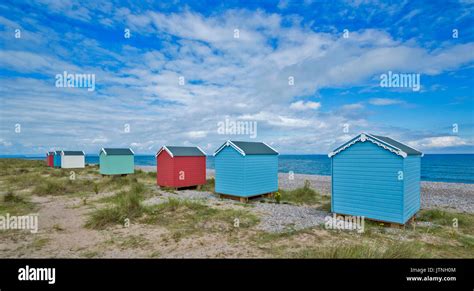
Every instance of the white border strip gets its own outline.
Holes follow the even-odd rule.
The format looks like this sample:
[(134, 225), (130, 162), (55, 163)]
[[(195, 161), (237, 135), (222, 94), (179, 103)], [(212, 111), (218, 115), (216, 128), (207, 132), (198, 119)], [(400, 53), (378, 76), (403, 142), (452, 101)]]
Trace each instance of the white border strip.
[(378, 139), (369, 134), (364, 133), (360, 133), (353, 141), (348, 143), (344, 146), (335, 151), (329, 153), (327, 157), (331, 158), (342, 151), (348, 148), (356, 143), (360, 141), (363, 142), (367, 141), (367, 140), (389, 151), (405, 158), (408, 156), (405, 152), (398, 148), (392, 145), (386, 143), (381, 140)]
[(269, 145), (267, 143), (263, 142), (261, 142), (271, 149), (277, 153), (278, 156), (279, 154), (279, 152)]
[(236, 150), (242, 155), (244, 156), (246, 155), (244, 151), (229, 140), (227, 140), (224, 144), (219, 147), (213, 155), (214, 156), (215, 156), (223, 149), (228, 146), (231, 146)]

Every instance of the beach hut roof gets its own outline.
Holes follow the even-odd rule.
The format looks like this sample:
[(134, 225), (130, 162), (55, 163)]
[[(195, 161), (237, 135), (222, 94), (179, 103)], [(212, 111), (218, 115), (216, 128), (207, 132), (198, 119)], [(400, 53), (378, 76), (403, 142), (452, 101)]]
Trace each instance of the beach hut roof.
[(330, 158), (334, 156), (360, 141), (362, 142), (369, 141), (383, 148), (403, 157), (404, 158), (408, 156), (423, 156), (423, 153), (400, 142), (393, 140), (392, 138), (378, 135), (374, 135), (366, 133), (362, 133), (357, 136), (334, 150), (330, 153), (328, 155)]
[(82, 151), (62, 151), (62, 154), (65, 156), (83, 156), (86, 154)]
[(132, 149), (128, 148), (102, 148), (100, 152), (102, 152), (106, 155), (134, 155), (134, 153)]
[(247, 155), (278, 155), (277, 151), (265, 143), (263, 142), (256, 142), (236, 141), (232, 141), (228, 140), (228, 141), (219, 147), (214, 154), (214, 156), (216, 155), (223, 149), (227, 146), (231, 146), (244, 156)]
[(60, 155), (61, 153), (61, 151), (55, 151), (54, 154), (56, 155)]
[(52, 151), (50, 152), (48, 152), (47, 155), (54, 155), (56, 153)]
[(155, 156), (157, 156), (164, 150), (168, 152), (168, 153), (171, 157), (188, 156), (206, 156), (206, 154), (200, 147), (182, 146), (163, 146), (158, 152)]

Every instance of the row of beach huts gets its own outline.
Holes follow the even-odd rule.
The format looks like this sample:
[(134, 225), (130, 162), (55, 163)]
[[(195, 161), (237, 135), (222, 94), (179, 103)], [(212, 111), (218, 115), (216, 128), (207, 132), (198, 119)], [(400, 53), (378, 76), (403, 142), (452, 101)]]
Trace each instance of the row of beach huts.
[[(420, 210), (420, 173), (422, 153), (402, 143), (388, 137), (362, 133), (335, 149), (328, 155), (331, 159), (332, 192), (331, 199), (331, 212), (340, 214), (360, 216), (379, 221), (404, 224)], [(266, 143), (262, 142), (230, 141), (224, 143), (214, 152), (215, 162), (215, 192), (221, 195), (235, 197), (245, 201), (251, 197), (269, 194), (278, 191), (278, 152)], [(164, 187), (181, 188), (206, 184), (206, 154), (200, 147), (164, 146), (156, 153), (157, 169), (157, 185)], [(101, 148), (99, 155), (99, 166), (101, 175), (124, 175), (134, 173), (134, 152), (128, 148)], [(72, 168), (83, 168), (85, 164), (85, 155), (83, 151), (57, 151), (47, 153), (46, 163), (51, 167)]]

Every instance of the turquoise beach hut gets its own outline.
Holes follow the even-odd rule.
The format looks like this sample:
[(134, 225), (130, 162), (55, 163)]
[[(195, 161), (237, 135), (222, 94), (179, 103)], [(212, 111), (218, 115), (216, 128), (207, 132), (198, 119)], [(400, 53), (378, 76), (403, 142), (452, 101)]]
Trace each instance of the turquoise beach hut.
[(105, 175), (123, 175), (130, 174), (134, 173), (134, 152), (129, 148), (102, 148), (99, 154), (99, 160), (100, 174)]
[(54, 152), (54, 156), (53, 163), (54, 167), (59, 168), (61, 167), (61, 151), (56, 151)]
[(419, 151), (388, 137), (362, 133), (337, 148), (328, 155), (331, 159), (332, 185), (331, 208), (333, 213), (365, 217), (373, 220), (400, 224), (404, 224), (420, 210), (420, 167), (423, 154)]
[(278, 190), (278, 152), (266, 144), (261, 142), (226, 141), (223, 145), (218, 148), (214, 154), (215, 160), (215, 191), (220, 194), (240, 197), (245, 199), (251, 197), (274, 192)]

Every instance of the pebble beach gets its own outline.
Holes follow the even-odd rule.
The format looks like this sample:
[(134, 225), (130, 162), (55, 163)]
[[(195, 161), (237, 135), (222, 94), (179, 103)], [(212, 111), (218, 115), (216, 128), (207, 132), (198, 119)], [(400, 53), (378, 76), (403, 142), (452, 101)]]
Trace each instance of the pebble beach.
[[(290, 227), (297, 230), (320, 225), (324, 220), (328, 213), (312, 207), (282, 204), (254, 203), (254, 210), (263, 214), (259, 228), (266, 231), (273, 232), (280, 232), (284, 231)], [(431, 209), (438, 208), (459, 212), (474, 213), (474, 184), (435, 182), (429, 182), (423, 181), (421, 184), (421, 209)], [(300, 174), (295, 174), (291, 176), (287, 173), (279, 173), (279, 188), (289, 190), (303, 187), (305, 181), (309, 181), (312, 188), (323, 195), (331, 195), (331, 177), (327, 176)], [(210, 193), (193, 190), (184, 190), (176, 194), (164, 193), (163, 197), (152, 198), (145, 203), (152, 204), (160, 203), (170, 196), (185, 199), (203, 199), (211, 203), (217, 201), (216, 197)], [(136, 166), (136, 168), (148, 172), (156, 172), (155, 166)], [(212, 169), (207, 169), (207, 178), (214, 178), (215, 171)], [(230, 204), (239, 203), (232, 200), (225, 200)]]
[[(461, 212), (474, 213), (474, 184), (437, 182), (433, 182), (421, 181), (421, 206), (423, 209), (438, 208), (446, 208)], [(300, 174), (295, 174), (291, 178), (288, 173), (279, 173), (279, 188), (289, 190), (302, 187), (307, 179), (310, 183), (312, 188), (324, 195), (330, 195), (331, 191), (331, 177), (327, 176)], [(136, 166), (136, 168), (147, 172), (156, 171), (155, 166)], [(207, 178), (214, 177), (215, 170), (211, 169), (207, 169)]]

